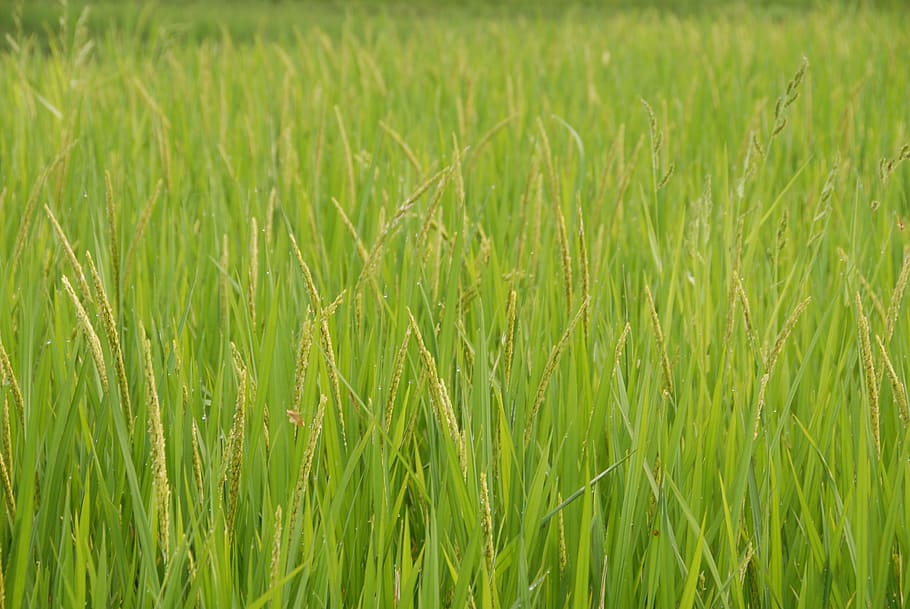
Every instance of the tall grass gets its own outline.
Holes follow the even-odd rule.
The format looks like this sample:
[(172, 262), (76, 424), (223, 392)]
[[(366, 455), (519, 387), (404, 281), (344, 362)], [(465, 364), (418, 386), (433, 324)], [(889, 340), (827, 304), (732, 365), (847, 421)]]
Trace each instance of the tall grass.
[(265, 27), (248, 10), (195, 6), (183, 22), (174, 8), (99, 8), (93, 16), (57, 6), (58, 22), (39, 39), (13, 23), (0, 53), (0, 552), (0, 607), (592, 607), (904, 607), (910, 602), (910, 441), (907, 399), (910, 335), (905, 292), (910, 272), (905, 54), (910, 22), (905, 12), (823, 7), (796, 13), (741, 8), (689, 14), (578, 8), (564, 14), (442, 8), (392, 12), (282, 6)]

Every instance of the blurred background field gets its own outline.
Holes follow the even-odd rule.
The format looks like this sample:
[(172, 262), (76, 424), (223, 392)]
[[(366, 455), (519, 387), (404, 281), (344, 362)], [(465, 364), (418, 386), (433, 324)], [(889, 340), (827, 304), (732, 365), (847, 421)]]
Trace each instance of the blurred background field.
[(0, 441), (0, 602), (9, 607), (684, 607), (906, 607), (910, 597), (910, 417), (908, 410), (910, 222), (910, 15), (900, 3), (477, 3), (225, 3), (38, 3), (0, 6)]

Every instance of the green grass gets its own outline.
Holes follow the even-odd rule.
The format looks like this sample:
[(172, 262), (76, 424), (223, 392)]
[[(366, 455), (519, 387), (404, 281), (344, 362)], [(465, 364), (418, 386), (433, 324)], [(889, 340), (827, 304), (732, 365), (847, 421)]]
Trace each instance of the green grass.
[[(910, 160), (887, 166), (908, 142), (906, 54), (910, 17), (902, 12), (847, 7), (784, 12), (742, 8), (684, 14), (580, 8), (561, 15), (425, 8), (416, 11), (283, 7), (264, 25), (240, 12), (195, 6), (189, 18), (168, 7), (97, 10), (91, 28), (72, 11), (43, 38), (11, 26), (0, 59), (0, 335), (12, 372), (0, 387), (0, 447), (12, 494), (0, 479), (0, 570), (6, 607), (686, 607), (904, 607), (910, 597), (910, 434), (875, 336), (881, 336), (903, 393), (910, 368), (910, 322), (897, 285), (910, 248)], [(89, 252), (112, 308), (115, 342), (106, 329), (102, 294), (92, 286)], [(86, 291), (45, 206), (55, 215), (89, 286)], [(868, 318), (872, 379), (864, 373), (863, 314)], [(122, 344), (126, 394), (121, 393), (115, 341)], [(308, 355), (298, 362), (302, 332), (311, 338)], [(113, 223), (106, 198), (105, 172), (111, 175)], [(91, 328), (101, 344), (100, 368), (92, 348)], [(143, 353), (143, 330), (149, 337), (151, 370)]]

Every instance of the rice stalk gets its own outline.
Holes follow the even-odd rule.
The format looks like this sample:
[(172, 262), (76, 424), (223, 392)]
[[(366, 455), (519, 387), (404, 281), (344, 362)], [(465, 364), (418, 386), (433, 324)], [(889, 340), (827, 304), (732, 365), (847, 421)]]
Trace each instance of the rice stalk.
[[(576, 201), (577, 205), (578, 229), (578, 242), (580, 266), (581, 284), (581, 297), (583, 301), (588, 301), (590, 297), (590, 278), (587, 241), (586, 237), (584, 221), (580, 199)], [(587, 309), (583, 318), (583, 329), (586, 342), (590, 340), (590, 309)]]
[[(453, 149), (451, 165), (451, 171), (455, 193), (455, 208), (461, 217), (462, 228), (461, 233), (466, 241), (468, 233), (468, 216), (466, 206), (466, 192), (464, 178), (462, 159), (462, 152), (457, 138), (453, 133)], [(461, 129), (460, 133), (465, 133)]]
[(465, 444), (446, 386), (439, 376), (435, 359), (426, 346), (418, 325), (411, 311), (407, 309), (410, 325), (415, 336), (428, 378), (428, 382), (435, 413), (440, 426), (447, 431), (450, 438), (456, 446), (463, 473), (466, 474), (467, 469), (467, 457)]
[(738, 286), (743, 244), (744, 221), (740, 219), (737, 225), (737, 230), (734, 248), (730, 281), (730, 287), (728, 293), (726, 314), (725, 321), (725, 330), (722, 344), (725, 345), (725, 350), (729, 350), (732, 345), (732, 339), (735, 326), (737, 302), (739, 301), (737, 285)]
[(151, 217), (151, 216), (162, 190), (163, 182), (159, 179), (154, 188), (153, 193), (144, 206), (130, 242), (130, 247), (128, 251), (124, 267), (123, 280), (124, 284), (128, 286), (128, 281), (135, 255)]
[(883, 362), (883, 366), (887, 374), (891, 384), (894, 398), (897, 403), (899, 416), (905, 427), (910, 426), (910, 406), (908, 406), (908, 399), (905, 387), (898, 377), (891, 361), (887, 353), (885, 345), (880, 336), (876, 335), (876, 339), (879, 347)]
[[(0, 609), (6, 609), (6, 586), (5, 582), (2, 555), (2, 548), (0, 548)], [(0, 211), (2, 211), (2, 204), (0, 204)]]
[(543, 150), (543, 156), (545, 168), (546, 185), (549, 196), (554, 205), (559, 205), (561, 200), (561, 190), (557, 174), (556, 173), (550, 144), (547, 133), (541, 118), (538, 115), (536, 122)]
[[(568, 555), (566, 537), (564, 515), (565, 510), (560, 509), (558, 513), (558, 538), (559, 568), (560, 576), (564, 578), (568, 565)], [(557, 494), (558, 505), (563, 504), (563, 498), (561, 492)]]
[(294, 389), (292, 405), (293, 408), (299, 408), (302, 400), (304, 386), (311, 348), (312, 343), (313, 323), (309, 318), (309, 313), (303, 324), (297, 354)]
[(486, 473), (482, 471), (480, 474), (480, 488), (481, 510), (482, 518), (481, 523), (484, 536), (484, 554), (489, 575), (491, 587), (491, 592), (494, 585), (495, 573), (495, 557), (494, 534), (491, 502)]
[(231, 288), (229, 270), (229, 245), (227, 233), (222, 236), (221, 252), (219, 264), (220, 268), (220, 288), (219, 292), (220, 300), (220, 306), (221, 328), (229, 328), (230, 310), (230, 300)]
[(655, 112), (650, 104), (642, 97), (640, 100), (644, 107), (648, 116), (649, 126), (649, 132), (651, 144), (651, 156), (652, 174), (656, 181), (660, 166), (660, 155), (663, 144), (663, 132), (659, 127)]
[(271, 249), (273, 241), (274, 229), (274, 218), (276, 211), (278, 192), (276, 188), (272, 186), (268, 200), (264, 231), (265, 229), (265, 237), (267, 248)]
[(16, 509), (16, 503), (11, 481), (10, 470), (4, 457), (0, 454), (0, 481), (2, 481), (3, 489), (3, 493), (6, 500), (7, 509), (10, 517), (13, 521), (15, 519)]
[(142, 343), (146, 383), (146, 393), (149, 423), (150, 448), (152, 455), (152, 464), (158, 523), (158, 529), (162, 552), (166, 559), (169, 551), (170, 529), (170, 515), (169, 511), (170, 489), (166, 464), (165, 439), (161, 415), (161, 410), (157, 390), (150, 341), (144, 328), (140, 325), (140, 334)]
[(897, 281), (890, 300), (885, 319), (885, 344), (891, 341), (899, 315), (907, 285), (910, 278), (910, 248), (906, 248), (904, 253), (902, 266)]
[(368, 260), (369, 254), (356, 229), (345, 212), (338, 201), (335, 197), (331, 197), (331, 201), (333, 205), (338, 212), (341, 218), (343, 223), (354, 241), (358, 254), (364, 263)]
[(809, 67), (809, 63), (807, 58), (804, 56), (797, 71), (788, 83), (785, 93), (776, 102), (774, 114), (774, 125), (771, 134), (772, 139), (778, 136), (783, 130), (787, 123), (788, 108), (795, 102), (799, 95), (801, 84)]
[(538, 116), (537, 123), (540, 134), (544, 152), (544, 158), (547, 178), (546, 183), (552, 207), (552, 211), (556, 224), (558, 240), (561, 254), (563, 281), (567, 315), (571, 315), (573, 295), (573, 273), (568, 236), (565, 218), (562, 209), (559, 183), (555, 170), (549, 142), (546, 131), (540, 118)]
[[(3, 399), (2, 418), (3, 416), (2, 426), (3, 450), (7, 462), (11, 470), (14, 468), (12, 438), (11, 421), (10, 416), (9, 403), (6, 395), (4, 394)], [(0, 383), (2, 383), (2, 373), (0, 373)]]
[(392, 139), (401, 149), (408, 161), (419, 175), (423, 170), (417, 157), (402, 136), (384, 121), (380, 121), (379, 125)]
[[(874, 308), (882, 320), (887, 320), (888, 315), (880, 298), (873, 287), (858, 267), (841, 247), (836, 247), (836, 253), (840, 261), (848, 266), (848, 271), (858, 279), (865, 293), (871, 300)], [(892, 297), (898, 292), (894, 291)]]
[(515, 327), (517, 314), (517, 293), (513, 288), (510, 292), (507, 309), (507, 320), (506, 333), (504, 337), (505, 344), (504, 353), (504, 372), (506, 385), (509, 385), (510, 381), (514, 348)]
[(303, 257), (292, 234), (290, 234), (290, 241), (299, 265), (304, 276), (306, 287), (312, 304), (316, 310), (319, 326), (320, 340), (332, 387), (333, 397), (336, 405), (343, 442), (346, 446), (346, 438), (345, 421), (343, 411), (343, 405), (333, 343), (326, 314), (323, 310), (321, 298), (318, 292), (310, 270)]
[(270, 589), (274, 590), (278, 588), (281, 573), (280, 572), (281, 543), (282, 539), (282, 510), (281, 505), (277, 505), (274, 518), (275, 522), (275, 531), (273, 536), (271, 557), (270, 564)]
[[(617, 340), (614, 350), (614, 355), (609, 374), (611, 379), (616, 376), (619, 363), (625, 348), (626, 342), (631, 330), (630, 322), (626, 321)], [(589, 415), (585, 432), (585, 436), (582, 445), (582, 456), (587, 455), (588, 444), (590, 439), (590, 434), (593, 428), (594, 406), (593, 403), (588, 410)]]
[(226, 473), (226, 491), (225, 526), (229, 536), (233, 538), (233, 531), (239, 500), (240, 480), (243, 467), (243, 455), (245, 440), (247, 373), (245, 369), (241, 369), (238, 374), (238, 389), (232, 426), (229, 438), (229, 455), (227, 460), (228, 466)]
[(601, 206), (606, 194), (609, 178), (612, 174), (612, 170), (616, 164), (620, 152), (623, 148), (625, 139), (625, 124), (621, 123), (608, 153), (607, 159), (602, 169), (593, 201), (595, 209), (599, 209)]
[(479, 153), (492, 139), (499, 132), (520, 116), (516, 112), (498, 122), (492, 127), (478, 140), (477, 144), (472, 147), (470, 156), (466, 164), (468, 169), (471, 168), (475, 160), (479, 157)]
[[(424, 220), (418, 232), (416, 242), (422, 249), (425, 248), (427, 236), (432, 225), (435, 221), (436, 212), (439, 208), (441, 201), (452, 175), (450, 171), (446, 171), (442, 175), (437, 183), (436, 189), (432, 198), (424, 214)], [(426, 253), (423, 259), (426, 262)]]
[(528, 416), (524, 434), (524, 442), (526, 446), (530, 443), (533, 428), (533, 424), (546, 396), (546, 392), (553, 375), (557, 368), (562, 355), (568, 345), (575, 328), (584, 315), (590, 301), (586, 300), (581, 305), (557, 343), (552, 348), (538, 384), (533, 404)]
[[(522, 227), (517, 248), (517, 258), (519, 267), (527, 267), (525, 256), (527, 245), (529, 241), (529, 232), (535, 222), (540, 220), (534, 212), (533, 206), (537, 204), (539, 192), (538, 186), (539, 164), (538, 154), (533, 154), (525, 184), (518, 207), (522, 215)], [(538, 241), (531, 241), (532, 245)]]
[(312, 305), (316, 311), (317, 317), (321, 317), (322, 311), (322, 302), (309, 267), (304, 260), (295, 238), (292, 233), (289, 233), (290, 244), (294, 253), (299, 266), (304, 277), (305, 285), (308, 295)]
[(879, 167), (879, 175), (880, 179), (883, 184), (887, 182), (890, 176), (901, 162), (910, 159), (910, 144), (905, 144), (894, 158), (891, 159), (884, 157), (880, 160)]
[(773, 370), (785, 346), (787, 339), (801, 316), (808, 307), (811, 301), (811, 297), (807, 297), (797, 305), (785, 323), (778, 335), (766, 361), (765, 367), (765, 371), (769, 373)]
[(766, 396), (766, 390), (770, 379), (770, 375), (774, 368), (786, 344), (787, 339), (801, 316), (807, 308), (812, 298), (808, 297), (797, 305), (778, 334), (774, 344), (765, 362), (764, 371), (760, 381), (757, 409), (753, 429), (753, 438), (757, 438)]
[(99, 274), (90, 252), (86, 252), (98, 304), (101, 313), (102, 325), (113, 355), (119, 393), (121, 402), (127, 422), (127, 426), (132, 437), (133, 431), (133, 420), (129, 388), (124, 359), (119, 333), (112, 308), (105, 291)]
[(630, 333), (631, 327), (630, 323), (627, 320), (624, 325), (615, 347), (613, 362), (610, 371), (611, 376), (616, 374), (616, 370), (624, 350), (627, 339)]
[(111, 171), (104, 170), (104, 182), (106, 193), (105, 200), (107, 204), (107, 228), (108, 242), (111, 259), (111, 271), (113, 275), (114, 291), (114, 303), (119, 309), (120, 305), (120, 224), (117, 218), (117, 205), (114, 199), (114, 187), (111, 181)]
[(638, 139), (628, 162), (623, 165), (617, 190), (612, 217), (612, 226), (619, 228), (620, 224), (619, 220), (622, 216), (623, 206), (625, 195), (631, 183), (632, 175), (637, 165), (638, 158), (644, 143), (644, 137), (642, 134)]
[(8, 268), (10, 276), (16, 271), (18, 263), (28, 235), (38, 202), (40, 196), (43, 191), (50, 173), (54, 170), (58, 163), (62, 160), (62, 156), (58, 154), (58, 157), (43, 169), (36, 180), (31, 189), (20, 217), (20, 226), (17, 235), (10, 264)]
[(256, 318), (256, 295), (258, 280), (259, 259), (258, 240), (258, 227), (256, 217), (251, 218), (249, 253), (250, 258), (248, 272), (248, 291), (247, 296), (250, 319), (250, 325), (253, 330), (257, 327)]
[(81, 303), (76, 293), (66, 276), (62, 276), (62, 283), (65, 289), (73, 303), (76, 312), (77, 322), (86, 338), (89, 346), (90, 352), (94, 361), (100, 377), (104, 391), (108, 392), (108, 380), (103, 353), (99, 339), (92, 325), (88, 315)]
[[(372, 277), (382, 256), (387, 240), (399, 227), (405, 216), (419, 199), (429, 190), (432, 185), (442, 179), (446, 179), (450, 168), (446, 167), (434, 174), (418, 186), (399, 207), (391, 219), (385, 223), (382, 230), (371, 248), (367, 259), (355, 284), (354, 290), (355, 294), (364, 282)], [(437, 191), (440, 197), (441, 192)]]
[(667, 350), (665, 338), (662, 329), (660, 319), (658, 315), (652, 294), (649, 286), (645, 283), (645, 292), (655, 340), (660, 356), (660, 361), (664, 379), (664, 387), (663, 391), (665, 396), (673, 397), (674, 393), (674, 385)]
[(874, 366), (870, 334), (869, 322), (864, 313), (860, 296), (858, 290), (855, 294), (855, 303), (857, 310), (860, 339), (860, 348), (862, 368), (869, 402), (869, 415), (877, 454), (881, 455), (880, 425), (879, 420), (879, 399), (877, 379)]
[(320, 435), (322, 430), (326, 404), (329, 399), (322, 393), (310, 428), (308, 440), (299, 472), (290, 515), (292, 523), (296, 523), (297, 519), (303, 515), (300, 513), (302, 500), (308, 482)]
[(741, 279), (737, 276), (735, 279), (737, 293), (739, 301), (743, 309), (743, 317), (748, 337), (753, 354), (760, 360), (757, 335), (753, 320), (749, 301), (744, 289)]
[(344, 158), (348, 184), (348, 188), (347, 197), (352, 201), (357, 201), (357, 195), (355, 185), (355, 178), (353, 157), (347, 133), (339, 106), (334, 106), (334, 112), (344, 153)]
[(200, 449), (199, 432), (196, 420), (193, 417), (192, 424), (192, 454), (194, 481), (196, 485), (197, 497), (199, 503), (203, 503), (204, 493), (204, 482), (202, 461)]
[(45, 204), (44, 209), (53, 227), (56, 234), (62, 245), (65, 254), (72, 268), (83, 299), (87, 304), (93, 302), (87, 281), (82, 267), (76, 256), (71, 244), (61, 226), (57, 220), (49, 206)]
[(396, 354), (393, 364), (393, 370), (385, 412), (384, 429), (387, 433), (390, 430), (393, 416), (393, 412), (399, 386), (406, 361), (407, 350), (410, 340), (412, 330), (410, 324), (406, 329), (404, 338)]
[(0, 376), (4, 379), (6, 384), (8, 384), (13, 395), (13, 400), (21, 426), (25, 429), (26, 418), (25, 417), (25, 406), (22, 391), (11, 364), (8, 354), (3, 345), (2, 339), (0, 339), (0, 372), (4, 373)]

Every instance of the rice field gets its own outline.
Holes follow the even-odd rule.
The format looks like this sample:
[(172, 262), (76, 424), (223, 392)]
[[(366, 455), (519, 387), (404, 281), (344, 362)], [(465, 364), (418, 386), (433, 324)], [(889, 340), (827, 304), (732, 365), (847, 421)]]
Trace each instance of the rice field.
[(909, 13), (871, 6), (661, 8), (438, 6), (242, 4), (68, 6), (44, 2), (5, 10), (0, 72), (0, 607), (192, 608), (395, 607), (899, 608), (910, 604), (910, 320), (905, 295), (910, 272)]

